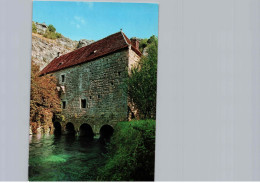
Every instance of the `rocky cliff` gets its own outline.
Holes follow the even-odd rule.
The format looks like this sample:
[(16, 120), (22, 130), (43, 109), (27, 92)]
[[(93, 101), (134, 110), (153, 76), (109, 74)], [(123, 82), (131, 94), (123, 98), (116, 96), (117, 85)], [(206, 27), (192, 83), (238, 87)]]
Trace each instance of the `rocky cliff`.
[(47, 31), (48, 27), (46, 24), (36, 23), (32, 23), (35, 24), (35, 29), (36, 29), (32, 35), (32, 49), (31, 53), (32, 55), (32, 59), (36, 64), (40, 66), (40, 70), (41, 70), (47, 65), (56, 57), (65, 54), (74, 50), (90, 44), (94, 42), (93, 40), (82, 39), (78, 41), (74, 41), (61, 35), (61, 37), (56, 39), (49, 39), (43, 36), (46, 31)]

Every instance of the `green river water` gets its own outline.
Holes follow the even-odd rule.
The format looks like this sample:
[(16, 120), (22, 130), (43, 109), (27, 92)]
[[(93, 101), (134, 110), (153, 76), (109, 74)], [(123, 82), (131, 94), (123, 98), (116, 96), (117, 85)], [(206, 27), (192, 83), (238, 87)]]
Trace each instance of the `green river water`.
[(63, 136), (45, 135), (34, 135), (30, 137), (29, 160), (29, 180), (32, 181), (93, 181), (97, 180), (97, 170), (100, 166), (104, 165), (104, 157), (105, 149), (104, 145), (100, 144), (96, 138), (92, 141), (75, 136), (61, 135)]

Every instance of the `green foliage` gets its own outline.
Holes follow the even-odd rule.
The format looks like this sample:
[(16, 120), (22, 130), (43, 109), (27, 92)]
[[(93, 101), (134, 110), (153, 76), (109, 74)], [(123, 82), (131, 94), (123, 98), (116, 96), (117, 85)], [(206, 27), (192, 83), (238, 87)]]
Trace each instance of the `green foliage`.
[(57, 33), (56, 31), (55, 35), (56, 33), (56, 38), (61, 38), (62, 37), (61, 33)]
[(33, 33), (37, 33), (37, 29), (35, 24), (36, 23), (32, 22), (32, 31)]
[(140, 52), (143, 52), (144, 48), (148, 47), (152, 44), (156, 44), (157, 43), (158, 45), (158, 38), (154, 35), (152, 36), (148, 39), (141, 39), (141, 41), (139, 43), (139, 48)]
[(51, 32), (56, 32), (56, 28), (51, 24), (49, 25), (48, 26), (48, 31)]
[[(54, 39), (61, 38), (62, 37), (61, 33), (56, 32), (56, 28), (51, 24), (50, 24), (47, 29), (43, 35), (44, 37), (50, 39)], [(36, 29), (36, 26), (35, 27)]]
[(50, 32), (52, 31), (47, 30), (44, 34), (43, 36), (49, 39), (55, 39), (60, 38), (63, 36), (59, 33), (55, 32)]
[(147, 41), (148, 44), (158, 43), (158, 38), (154, 35), (150, 37)]
[(121, 122), (118, 123), (115, 128), (115, 132), (108, 147), (107, 161), (104, 167), (99, 168), (98, 173), (98, 180), (101, 181), (108, 181), (106, 180), (115, 181), (154, 181), (154, 171), (155, 149), (155, 120), (139, 120), (141, 121)]
[(148, 43), (147, 44), (148, 39), (142, 39), (139, 44), (139, 48), (140, 52), (143, 52), (144, 48), (147, 47)]
[(146, 43), (150, 42), (150, 45), (148, 45), (147, 50), (148, 55), (142, 57), (138, 65), (137, 66), (132, 68), (130, 72), (130, 75), (127, 81), (128, 90), (128, 94), (133, 103), (136, 105), (141, 119), (148, 119), (152, 118), (155, 119), (156, 109), (156, 99), (157, 77), (157, 61), (158, 43), (158, 39), (154, 36), (152, 36)]

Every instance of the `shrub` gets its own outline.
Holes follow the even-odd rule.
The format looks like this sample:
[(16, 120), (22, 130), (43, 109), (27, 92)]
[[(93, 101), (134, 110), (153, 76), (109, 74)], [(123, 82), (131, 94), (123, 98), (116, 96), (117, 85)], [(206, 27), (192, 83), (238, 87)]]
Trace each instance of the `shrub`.
[(37, 33), (37, 28), (34, 22), (32, 22), (32, 31), (33, 33)]
[(56, 28), (51, 24), (49, 25), (48, 26), (48, 31), (53, 32), (57, 31), (56, 30)]
[(49, 39), (55, 39), (60, 38), (63, 36), (59, 33), (53, 32), (51, 32), (47, 30), (43, 36)]
[(98, 173), (98, 181), (153, 181), (154, 179), (154, 169), (155, 147), (155, 120), (144, 120), (142, 121), (120, 122), (116, 125), (114, 134), (108, 147), (108, 153), (106, 156), (107, 160), (104, 167), (99, 168)]
[(61, 38), (62, 37), (61, 33), (57, 33), (56, 31), (55, 36), (56, 34), (56, 38)]
[(141, 53), (142, 53), (145, 47), (147, 47), (147, 40), (149, 39), (142, 39), (139, 44), (139, 49)]

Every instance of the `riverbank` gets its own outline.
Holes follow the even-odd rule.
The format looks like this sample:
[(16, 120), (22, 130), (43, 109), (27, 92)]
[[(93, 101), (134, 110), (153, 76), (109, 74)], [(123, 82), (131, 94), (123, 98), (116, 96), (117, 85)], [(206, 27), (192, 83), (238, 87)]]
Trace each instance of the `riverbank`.
[(108, 146), (108, 153), (104, 156), (106, 156), (105, 165), (98, 169), (98, 175), (97, 180), (102, 181), (154, 181), (154, 170), (155, 148), (155, 120), (140, 120), (138, 121), (124, 122), (120, 122), (116, 125), (114, 133)]

